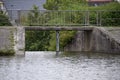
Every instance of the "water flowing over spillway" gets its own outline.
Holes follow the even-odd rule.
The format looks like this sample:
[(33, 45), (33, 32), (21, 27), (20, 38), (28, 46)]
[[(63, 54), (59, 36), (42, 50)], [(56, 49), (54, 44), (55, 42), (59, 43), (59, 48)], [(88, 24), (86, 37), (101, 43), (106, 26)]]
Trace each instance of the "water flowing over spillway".
[(26, 52), (26, 55), (24, 56), (6, 57), (0, 57), (0, 80), (120, 80), (120, 55), (106, 54), (94, 53), (62, 53), (58, 56), (56, 58), (55, 53), (56, 52)]

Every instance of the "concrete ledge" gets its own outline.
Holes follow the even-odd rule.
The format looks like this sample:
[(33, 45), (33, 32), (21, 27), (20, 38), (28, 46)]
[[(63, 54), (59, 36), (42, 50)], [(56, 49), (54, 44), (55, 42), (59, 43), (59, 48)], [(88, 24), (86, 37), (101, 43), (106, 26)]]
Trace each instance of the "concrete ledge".
[(59, 27), (46, 27), (36, 26), (32, 26), (30, 27), (24, 26), (25, 30), (30, 31), (31, 30), (44, 31), (48, 31), (46, 30), (51, 31), (69, 31), (73, 30), (78, 31), (82, 31), (87, 30), (85, 31), (89, 30), (93, 30), (94, 27), (74, 27), (76, 26), (68, 27), (63, 27), (65, 26)]

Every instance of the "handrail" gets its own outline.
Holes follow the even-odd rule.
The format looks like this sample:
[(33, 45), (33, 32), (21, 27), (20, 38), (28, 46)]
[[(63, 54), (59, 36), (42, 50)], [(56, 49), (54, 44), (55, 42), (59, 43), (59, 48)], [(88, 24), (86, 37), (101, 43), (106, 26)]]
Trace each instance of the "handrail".
[(38, 11), (32, 10), (22, 10), (16, 9), (18, 10), (14, 9), (16, 10), (7, 10), (9, 14), (9, 15), (11, 18), (12, 19), (17, 23), (15, 24), (26, 26), (26, 25), (33, 26), (41, 26), (46, 25), (51, 26), (49, 25), (58, 26), (66, 26), (64, 25), (73, 26), (91, 26), (89, 25), (98, 26), (120, 26), (120, 22), (117, 20), (120, 20), (120, 15), (119, 17), (120, 11), (120, 10), (36, 10)]

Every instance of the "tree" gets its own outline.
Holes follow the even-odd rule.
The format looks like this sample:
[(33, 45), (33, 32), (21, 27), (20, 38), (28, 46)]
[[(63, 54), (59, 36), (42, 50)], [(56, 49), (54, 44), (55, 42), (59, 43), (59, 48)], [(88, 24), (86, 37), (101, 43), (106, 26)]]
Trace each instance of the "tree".
[(43, 6), (45, 9), (50, 10), (58, 10), (59, 6), (59, 5), (61, 2), (61, 0), (47, 0), (45, 4)]
[[(41, 51), (48, 50), (50, 36), (49, 34), (51, 33), (48, 31), (26, 31), (26, 50), (33, 51)], [(37, 6), (33, 6), (33, 10), (30, 11), (30, 13), (28, 13), (28, 25), (32, 27), (34, 26), (38, 26), (40, 24), (37, 24), (39, 21), (40, 16), (39, 9)]]
[(26, 42), (26, 50), (33, 51), (44, 51), (48, 50), (49, 43), (50, 35), (49, 36), (50, 32), (46, 31), (26, 31), (26, 40), (25, 38)]
[(39, 25), (39, 16), (40, 18), (39, 13), (39, 8), (35, 5), (33, 5), (33, 10), (31, 10), (28, 14), (28, 25), (31, 26), (37, 25), (37, 22)]
[(11, 24), (7, 16), (2, 13), (4, 12), (0, 11), (0, 26), (11, 26)]
[[(71, 7), (71, 5), (76, 4), (74, 5), (78, 4), (86, 4), (86, 0), (46, 0), (46, 2), (43, 6), (45, 9), (50, 10), (58, 10), (62, 8), (63, 10), (63, 6), (65, 9), (67, 7)], [(81, 5), (79, 5), (79, 6), (80, 6)]]

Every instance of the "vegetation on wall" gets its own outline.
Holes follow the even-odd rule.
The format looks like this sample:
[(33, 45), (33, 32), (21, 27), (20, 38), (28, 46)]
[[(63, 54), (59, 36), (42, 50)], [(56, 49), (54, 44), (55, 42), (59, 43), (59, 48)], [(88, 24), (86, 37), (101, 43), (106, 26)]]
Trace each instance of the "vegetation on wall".
[(10, 49), (12, 50), (8, 50), (4, 49), (5, 50), (0, 50), (0, 56), (11, 56), (15, 55), (15, 54), (14, 50)]
[[(15, 50), (14, 50), (14, 36), (13, 36), (13, 31), (14, 29), (10, 29), (5, 31), (6, 32), (8, 33), (6, 35), (1, 35), (1, 38), (3, 38), (2, 40), (6, 40), (2, 42), (4, 43), (4, 46), (1, 46), (1, 49), (0, 49), (0, 56), (12, 56), (15, 55)], [(4, 38), (5, 36), (6, 38)], [(2, 29), (5, 30), (5, 29)], [(4, 36), (2, 37), (2, 36)], [(7, 31), (8, 31), (8, 32)], [(6, 42), (5, 42), (6, 41)]]

